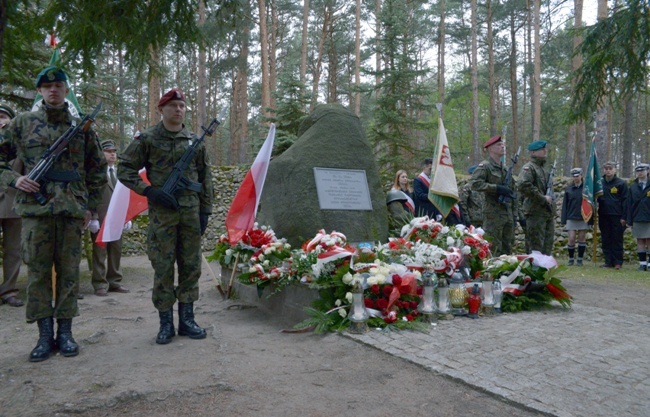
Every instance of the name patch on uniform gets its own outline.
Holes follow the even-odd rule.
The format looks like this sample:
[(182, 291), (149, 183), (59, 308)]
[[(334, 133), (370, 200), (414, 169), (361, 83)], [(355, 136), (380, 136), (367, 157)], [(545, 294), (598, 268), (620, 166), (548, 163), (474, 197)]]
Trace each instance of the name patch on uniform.
[(649, 190), (646, 194), (647, 197), (650, 197), (650, 192)]
[(610, 193), (613, 194), (617, 194), (618, 192), (617, 188), (616, 187), (612, 187)]

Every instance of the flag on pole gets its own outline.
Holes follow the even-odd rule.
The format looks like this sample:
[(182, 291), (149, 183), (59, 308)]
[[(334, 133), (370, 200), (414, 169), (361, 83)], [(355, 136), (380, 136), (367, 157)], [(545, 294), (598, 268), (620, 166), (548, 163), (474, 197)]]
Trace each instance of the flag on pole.
[(581, 213), (585, 222), (588, 222), (591, 218), (596, 204), (597, 198), (603, 195), (603, 191), (602, 178), (599, 169), (597, 158), (595, 136), (593, 137), (591, 145), (589, 161), (587, 170), (585, 174), (581, 207)]
[[(45, 44), (53, 48), (53, 53), (49, 62), (49, 66), (55, 66), (62, 69), (62, 61), (60, 49), (58, 46), (58, 39), (55, 32), (51, 32), (53, 33), (46, 35)], [(70, 74), (65, 73), (68, 77), (66, 84), (69, 90), (65, 98), (69, 105), (69, 110), (72, 116), (80, 118), (82, 113), (81, 109), (70, 83)], [(35, 111), (39, 109), (41, 105), (43, 97), (40, 93), (37, 93), (33, 103), (31, 111)]]
[[(110, 200), (106, 215), (96, 238), (95, 243), (102, 247), (105, 247), (105, 243), (120, 240), (124, 225), (148, 208), (147, 198), (136, 193), (118, 181), (117, 182)], [(139, 173), (145, 183), (150, 184), (146, 176), (146, 170), (142, 169)]]
[(233, 247), (239, 241), (240, 241), (246, 232), (252, 229), (256, 215), (271, 157), (274, 142), (275, 132), (275, 124), (271, 124), (268, 135), (264, 143), (242, 183), (233, 200), (225, 221), (230, 243)]
[(457, 184), (454, 170), (445, 130), (441, 116), (439, 119), (439, 129), (436, 150), (433, 160), (432, 174), (432, 178), (429, 190), (428, 198), (444, 217), (448, 216), (452, 209), (459, 215), (460, 214), (458, 206), (459, 196)]

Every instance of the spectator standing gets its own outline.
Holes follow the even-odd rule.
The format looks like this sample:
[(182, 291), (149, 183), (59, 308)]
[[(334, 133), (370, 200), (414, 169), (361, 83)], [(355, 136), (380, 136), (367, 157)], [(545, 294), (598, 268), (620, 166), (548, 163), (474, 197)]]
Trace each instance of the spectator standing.
[[(120, 270), (122, 239), (105, 243), (105, 248), (96, 243), (97, 236), (100, 226), (104, 221), (113, 192), (117, 183), (117, 168), (115, 164), (117, 157), (117, 150), (115, 144), (112, 140), (106, 140), (101, 142), (101, 147), (107, 162), (107, 171), (106, 173), (108, 181), (103, 191), (102, 200), (97, 209), (98, 219), (92, 220), (89, 226), (93, 243), (92, 254), (92, 276), (91, 280), (96, 296), (107, 296), (108, 292), (129, 293), (129, 290), (121, 284), (123, 276)], [(132, 226), (130, 221), (125, 226), (126, 231)]]
[(644, 163), (638, 165), (635, 169), (636, 178), (629, 188), (627, 224), (632, 227), (632, 233), (637, 241), (637, 253), (639, 261), (639, 270), (648, 271), (648, 265), (647, 258), (650, 247), (650, 184), (648, 176), (648, 172), (650, 165)]
[[(149, 225), (147, 234), (148, 254), (154, 270), (152, 301), (159, 313), (160, 327), (155, 343), (168, 344), (176, 334), (173, 319), (173, 307), (177, 300), (179, 320), (178, 334), (193, 339), (204, 339), (207, 332), (194, 321), (194, 303), (199, 297), (198, 281), (201, 273), (201, 237), (205, 230), (212, 207), (213, 190), (209, 162), (205, 144), (201, 144), (184, 175), (189, 181), (200, 184), (200, 192), (187, 189), (178, 191), (174, 197), (161, 189), (177, 163), (191, 144), (198, 139), (184, 125), (186, 109), (184, 96), (180, 89), (173, 88), (162, 96), (158, 104), (158, 110), (162, 116), (162, 121), (138, 134), (119, 157), (118, 180), (137, 193), (147, 197), (149, 205)], [(146, 168), (151, 185), (146, 184), (138, 173), (141, 168)], [(175, 287), (175, 263), (178, 268), (178, 285)]]
[[(0, 287), (0, 296), (2, 303), (15, 307), (19, 307), (24, 306), (24, 302), (17, 296), (19, 292), (16, 288), (16, 284), (19, 274), (22, 261), (20, 253), (21, 219), (16, 213), (13, 208), (14, 201), (16, 193), (16, 189), (11, 187), (0, 186), (0, 225), (2, 229), (3, 259), (3, 281)], [(0, 104), (0, 129), (4, 129), (15, 116), (15, 113), (12, 108), (5, 104)], [(19, 160), (14, 160), (9, 162), (13, 170), (17, 172), (22, 172), (22, 162)]]
[[(570, 171), (572, 178), (572, 183), (565, 188), (562, 208), (561, 213), (561, 224), (565, 225), (565, 229), (568, 233), (568, 242), (567, 246), (568, 256), (568, 265), (574, 265), (582, 266), (584, 254), (586, 249), (586, 232), (590, 227), (584, 220), (582, 216), (582, 211), (583, 189), (584, 184), (582, 176), (583, 172), (581, 168), (574, 168)], [(576, 235), (578, 244), (578, 253), (577, 260), (575, 259), (576, 239)]]
[(626, 226), (628, 196), (629, 190), (626, 182), (616, 176), (617, 169), (614, 161), (607, 161), (603, 166), (603, 195), (598, 198), (598, 224), (601, 231), (602, 250), (605, 261), (600, 267), (614, 268), (617, 270), (622, 269), (624, 249), (623, 239)]
[(554, 200), (552, 196), (546, 195), (549, 182), (550, 169), (546, 167), (547, 159), (547, 141), (539, 140), (531, 143), (527, 148), (530, 153), (531, 160), (523, 166), (518, 179), (518, 191), (523, 194), (524, 202), (523, 210), (526, 221), (526, 234), (527, 246), (531, 251), (537, 251), (550, 256), (553, 248), (556, 209)]
[(422, 163), (422, 172), (414, 179), (413, 183), (415, 207), (416, 216), (427, 216), (431, 219), (437, 220), (441, 220), (441, 214), (428, 198), (431, 179), (430, 178), (432, 169), (433, 159), (431, 158), (425, 158)]
[[(79, 268), (82, 250), (82, 233), (95, 213), (101, 198), (101, 191), (107, 180), (105, 172), (106, 162), (93, 129), (81, 130), (71, 140), (66, 150), (56, 161), (41, 184), (12, 170), (9, 162), (17, 158), (25, 164), (25, 172), (30, 172), (51, 144), (64, 134), (73, 123), (78, 123), (70, 113), (65, 98), (68, 92), (67, 76), (63, 70), (52, 65), (39, 73), (36, 79), (36, 88), (44, 99), (39, 110), (18, 115), (5, 130), (0, 143), (0, 180), (3, 185), (18, 188), (14, 208), (22, 218), (22, 256), (28, 268), (26, 318), (28, 323), (38, 322), (39, 337), (36, 347), (31, 351), (29, 360), (33, 362), (45, 361), (57, 349), (63, 357), (78, 356), (79, 348), (72, 335), (72, 319), (78, 315), (77, 296), (79, 289)], [(34, 196), (39, 191), (46, 200), (41, 205)], [(56, 273), (56, 288), (52, 288), (52, 271), (53, 265)], [(57, 336), (54, 340), (54, 318), (57, 318)]]

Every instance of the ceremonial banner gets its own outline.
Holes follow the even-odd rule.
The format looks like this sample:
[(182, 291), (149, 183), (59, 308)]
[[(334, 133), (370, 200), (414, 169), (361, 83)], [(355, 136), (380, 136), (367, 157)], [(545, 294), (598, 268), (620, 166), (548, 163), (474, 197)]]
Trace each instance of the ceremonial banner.
[(249, 230), (253, 227), (271, 157), (274, 142), (275, 132), (275, 124), (271, 124), (269, 132), (265, 141), (235, 196), (225, 220), (227, 230), (230, 244), (234, 246), (244, 235)]
[(432, 178), (429, 190), (428, 198), (440, 212), (446, 218), (452, 209), (458, 210), (457, 203), (459, 199), (458, 189), (443, 121), (439, 117), (439, 128), (436, 151), (433, 159)]
[(596, 204), (597, 198), (603, 195), (603, 191), (602, 178), (600, 173), (597, 159), (595, 137), (592, 139), (589, 162), (587, 170), (585, 174), (583, 190), (583, 196), (581, 206), (581, 213), (585, 222), (588, 222), (592, 217)]

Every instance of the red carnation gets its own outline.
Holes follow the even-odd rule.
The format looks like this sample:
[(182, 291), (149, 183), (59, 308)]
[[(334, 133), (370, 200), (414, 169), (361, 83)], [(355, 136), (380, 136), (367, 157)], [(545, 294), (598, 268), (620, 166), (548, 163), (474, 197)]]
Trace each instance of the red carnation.
[(417, 295), (420, 296), (423, 294), (423, 287), (421, 286), (417, 286), (416, 291)]
[(383, 298), (376, 300), (376, 306), (377, 308), (382, 310), (387, 308), (388, 304), (388, 300)]
[(370, 291), (374, 294), (379, 295), (380, 293), (380, 288), (378, 284), (373, 284), (370, 289)]
[(402, 283), (402, 279), (399, 275), (395, 274), (392, 277), (392, 279), (393, 285), (399, 287)]
[(414, 320), (414, 316), (411, 315), (409, 314), (405, 316), (408, 321), (412, 321)]
[(383, 294), (385, 297), (389, 297), (391, 295), (393, 288), (393, 286), (391, 285), (385, 285), (382, 290)]
[(366, 298), (364, 299), (365, 307), (368, 308), (375, 308), (375, 303), (372, 299)]
[(415, 301), (411, 301), (409, 304), (410, 309), (412, 310), (416, 310), (418, 306), (418, 303)]

